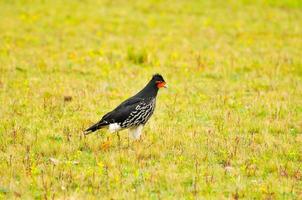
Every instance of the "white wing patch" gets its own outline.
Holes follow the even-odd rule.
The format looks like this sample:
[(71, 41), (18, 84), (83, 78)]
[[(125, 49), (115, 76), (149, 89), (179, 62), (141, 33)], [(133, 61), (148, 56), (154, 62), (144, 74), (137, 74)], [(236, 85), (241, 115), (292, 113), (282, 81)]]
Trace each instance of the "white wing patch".
[(130, 128), (129, 131), (129, 135), (132, 139), (137, 140), (139, 139), (142, 132), (143, 126), (144, 125), (138, 125), (140, 126)]
[(113, 123), (109, 125), (109, 128), (108, 128), (111, 133), (117, 132), (117, 131), (121, 130), (121, 126), (117, 123)]

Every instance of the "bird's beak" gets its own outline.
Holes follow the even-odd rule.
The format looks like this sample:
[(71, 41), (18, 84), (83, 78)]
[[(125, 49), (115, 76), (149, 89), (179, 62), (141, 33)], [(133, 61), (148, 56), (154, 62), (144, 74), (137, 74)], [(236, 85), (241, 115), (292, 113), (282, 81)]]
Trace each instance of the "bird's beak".
[(158, 89), (159, 88), (164, 88), (162, 87), (167, 88), (166, 82), (160, 82), (158, 83), (157, 84)]
[(158, 88), (164, 88), (162, 87), (167, 88), (166, 82), (162, 81), (158, 81), (157, 80), (156, 85)]

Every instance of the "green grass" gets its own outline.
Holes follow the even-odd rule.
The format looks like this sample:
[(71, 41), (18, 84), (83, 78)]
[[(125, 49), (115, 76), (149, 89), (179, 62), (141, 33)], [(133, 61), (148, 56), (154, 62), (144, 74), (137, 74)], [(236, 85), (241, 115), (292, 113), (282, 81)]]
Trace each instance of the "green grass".
[[(302, 52), (302, 1), (249, 1), (163, 1), (159, 0), (147, 1), (58, 1), (0, 0), (0, 199), (64, 199), (110, 199), (287, 199), (302, 199)], [(145, 128), (142, 141), (131, 144), (127, 148), (128, 132), (122, 131), (122, 148), (118, 147), (117, 137), (103, 130), (84, 138), (82, 131), (119, 103), (141, 89), (156, 72), (162, 73), (170, 88), (159, 92), (155, 114)]]

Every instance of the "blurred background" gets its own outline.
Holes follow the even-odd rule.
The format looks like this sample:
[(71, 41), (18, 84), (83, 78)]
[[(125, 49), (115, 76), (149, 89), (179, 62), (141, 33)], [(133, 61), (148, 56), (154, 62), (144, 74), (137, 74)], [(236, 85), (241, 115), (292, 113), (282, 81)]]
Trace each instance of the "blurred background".
[[(0, 186), (0, 197), (9, 198), (94, 198), (105, 195), (115, 198), (129, 198), (178, 199), (184, 196), (188, 198), (259, 198), (296, 199), (301, 198), (301, 165), (302, 73), (302, 2), (298, 0), (215, 1), (189, 0), (108, 1), (82, 0), (53, 1), (37, 0), (0, 0)], [(124, 99), (134, 94), (145, 85), (154, 73), (162, 73), (170, 88), (160, 91), (155, 115), (146, 127), (144, 140), (136, 146), (119, 150), (114, 136), (103, 131), (86, 138), (82, 138), (81, 132)], [(124, 133), (123, 138), (125, 144), (128, 136)]]

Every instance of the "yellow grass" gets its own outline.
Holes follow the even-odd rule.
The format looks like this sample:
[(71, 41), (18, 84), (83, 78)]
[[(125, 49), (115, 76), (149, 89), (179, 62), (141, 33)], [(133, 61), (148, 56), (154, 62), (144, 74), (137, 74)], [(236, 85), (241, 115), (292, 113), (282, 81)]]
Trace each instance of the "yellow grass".
[[(201, 199), (302, 199), (302, 121), (302, 6), (300, 1), (232, 1), (131, 1), (55, 0), (51, 1), (1, 0), (0, 5), (0, 199)], [(156, 111), (144, 130), (142, 141), (130, 143), (128, 148), (128, 135), (126, 131), (121, 132), (122, 144), (119, 148), (117, 137), (103, 130), (83, 138), (82, 131), (124, 100), (139, 91), (148, 81), (154, 73), (162, 73), (170, 88), (159, 92)]]

